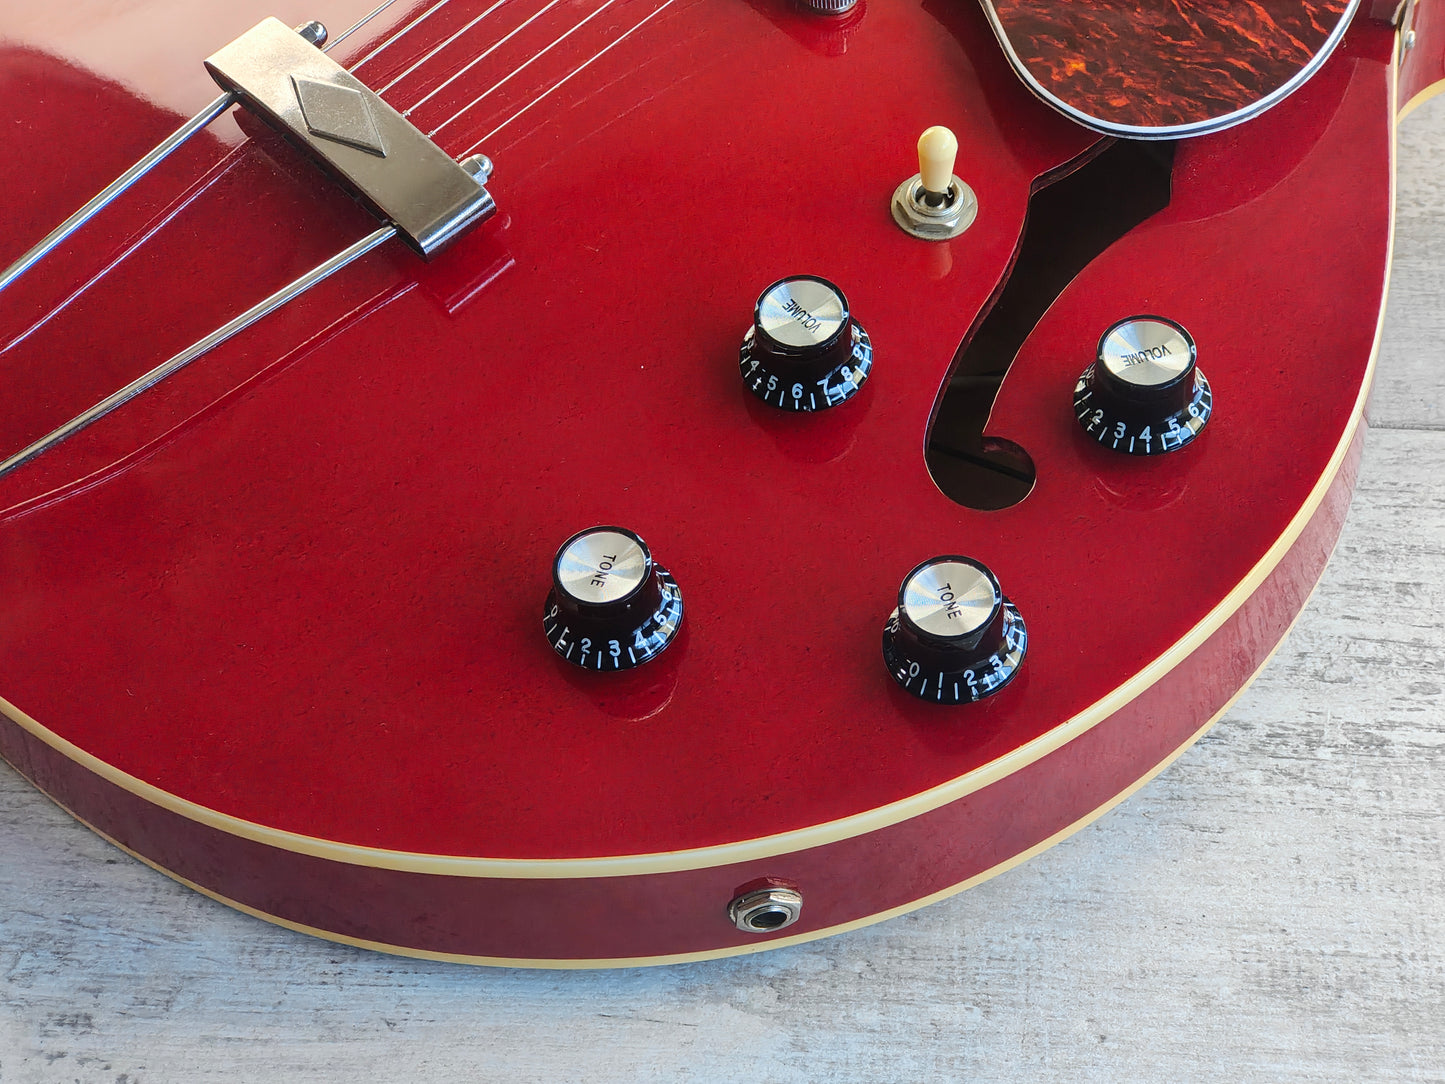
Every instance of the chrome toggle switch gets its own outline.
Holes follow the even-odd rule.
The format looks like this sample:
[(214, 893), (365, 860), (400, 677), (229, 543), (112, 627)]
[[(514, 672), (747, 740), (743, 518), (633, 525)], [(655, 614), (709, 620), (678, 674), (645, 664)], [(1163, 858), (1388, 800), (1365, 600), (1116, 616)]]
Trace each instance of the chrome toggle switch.
[(917, 143), (919, 173), (905, 181), (895, 190), (892, 201), (892, 213), (896, 223), (911, 235), (927, 240), (946, 240), (960, 235), (971, 226), (977, 215), (978, 205), (974, 191), (953, 173), (958, 147), (954, 133), (946, 127), (934, 126), (923, 131)]

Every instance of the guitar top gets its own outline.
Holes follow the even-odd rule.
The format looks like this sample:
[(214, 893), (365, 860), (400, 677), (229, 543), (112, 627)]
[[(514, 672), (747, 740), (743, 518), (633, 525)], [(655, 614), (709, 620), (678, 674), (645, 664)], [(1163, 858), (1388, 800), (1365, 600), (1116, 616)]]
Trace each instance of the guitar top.
[[(621, 0), (583, 5), (451, 2), (383, 13), (329, 53), (455, 160), (489, 155), (497, 214), (429, 263), (393, 242), (0, 479), (0, 752), (66, 808), (153, 865), (246, 911), (324, 936), (392, 951), (484, 962), (592, 967), (738, 953), (824, 935), (906, 910), (995, 873), (1100, 814), (1198, 738), (1264, 662), (1308, 597), (1342, 523), (1357, 461), (1388, 260), (1395, 29), (1362, 18), (1309, 82), (1257, 121), (1127, 163), (1163, 178), (1112, 237), (1058, 213), (1050, 189), (1109, 203), (1120, 149), (1041, 104), (1016, 80), (976, 6), (904, 0), (827, 18), (770, 0)], [(190, 145), (0, 296), (0, 455), (10, 455), (377, 227), (375, 220), (262, 123), (238, 113)], [(167, 103), (214, 97), (194, 55), (118, 70), (16, 13), (0, 65), (7, 213), (0, 262), (14, 258), (181, 121)], [(950, 126), (974, 214), (963, 233), (928, 241), (900, 227), (889, 201), (908, 186), (919, 131)], [(944, 404), (992, 371), (977, 459), (1006, 446), (1027, 459), (1018, 500), (972, 503), (925, 448), (972, 454)], [(1132, 396), (1144, 371), (1192, 375), (1198, 371), (1168, 425), (1141, 422)], [(982, 662), (931, 676), (956, 614), (981, 606)], [(375, 130), (312, 109), (306, 122), (382, 161)], [(201, 27), (215, 50), (267, 13), (226, 8)], [(1101, 423), (1098, 364), (1117, 364), (1124, 414)], [(149, 14), (111, 12), (110, 39), (154, 37)], [(928, 588), (937, 606), (900, 630), (892, 611)], [(831, 368), (772, 382), (816, 345)], [(1033, 312), (1006, 350), (995, 314)], [(95, 151), (55, 138), (97, 125)], [(1052, 282), (1066, 251), (1083, 270)], [(955, 607), (954, 576), (978, 589)]]
[(1102, 132), (1136, 138), (1176, 138), (1217, 130), (1253, 117), (1305, 83), (1341, 39), (1359, 0), (1266, 0), (1254, 4), (1233, 0), (1101, 0), (1061, 3), (1051, 0), (981, 0), (993, 27), (1016, 72), (1039, 97), (1079, 122)]

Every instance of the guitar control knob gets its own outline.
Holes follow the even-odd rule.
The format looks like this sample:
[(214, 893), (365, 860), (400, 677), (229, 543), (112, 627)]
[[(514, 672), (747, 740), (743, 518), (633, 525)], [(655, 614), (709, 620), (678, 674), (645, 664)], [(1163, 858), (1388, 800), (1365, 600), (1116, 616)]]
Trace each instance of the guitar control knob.
[(945, 554), (921, 563), (908, 574), (899, 590), (898, 605), (886, 623), (882, 637), (884, 659), (893, 678), (908, 692), (925, 700), (947, 704), (968, 703), (996, 693), (1016, 677), (1027, 648), (1027, 631), (1017, 608), (1003, 595), (996, 579), (984, 565), (968, 557)]
[(1074, 387), (1074, 411), (1088, 434), (1105, 447), (1135, 455), (1153, 455), (1177, 450), (1195, 439), (1212, 413), (1212, 394), (1208, 381), (1196, 366), (1196, 345), (1187, 331), (1176, 322), (1155, 316), (1134, 316), (1110, 326), (1101, 338), (1095, 363), (1085, 370)]
[(809, 412), (836, 406), (855, 395), (871, 372), (872, 348), (868, 335), (852, 317), (844, 292), (831, 282), (814, 276), (794, 276), (775, 282), (762, 293), (755, 307), (753, 325), (744, 337), (740, 353), (740, 372), (745, 385), (764, 402), (784, 409)]
[(655, 563), (646, 545), (635, 533), (617, 526), (599, 526), (577, 533), (562, 544), (552, 565), (553, 585), (545, 603), (543, 626), (549, 643), (562, 658), (586, 669), (607, 671), (628, 669), (654, 658), (672, 642), (680, 627), (684, 605), (676, 582), (666, 570)]

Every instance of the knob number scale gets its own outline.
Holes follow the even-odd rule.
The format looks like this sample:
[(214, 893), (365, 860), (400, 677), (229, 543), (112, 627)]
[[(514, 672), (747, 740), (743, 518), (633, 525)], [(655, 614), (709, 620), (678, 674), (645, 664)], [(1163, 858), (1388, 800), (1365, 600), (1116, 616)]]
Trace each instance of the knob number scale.
[(868, 378), (872, 365), (872, 346), (862, 329), (854, 325), (850, 334), (852, 349), (849, 360), (831, 369), (820, 379), (804, 381), (790, 379), (788, 373), (781, 374), (754, 355), (752, 349), (755, 333), (751, 328), (746, 334), (740, 355), (740, 373), (749, 390), (765, 402), (788, 410), (810, 412), (838, 405), (853, 396)]
[(550, 644), (561, 657), (586, 669), (605, 671), (629, 669), (652, 659), (670, 644), (680, 625), (683, 610), (681, 594), (675, 580), (664, 570), (658, 569), (658, 577), (662, 598), (659, 608), (641, 625), (617, 637), (603, 637), (584, 635), (567, 620), (555, 598), (549, 595), (544, 618), (544, 631)]
[(1027, 630), (1018, 609), (1001, 592), (994, 576), (984, 565), (969, 558), (951, 555), (927, 560), (909, 573), (900, 589), (898, 603), (885, 625), (882, 640), (883, 657), (891, 675), (901, 687), (921, 699), (944, 704), (972, 703), (1000, 691), (1017, 675), (1027, 649)]
[(1160, 424), (1139, 426), (1136, 422), (1119, 417), (1106, 408), (1096, 404), (1090, 384), (1094, 374), (1094, 366), (1089, 367), (1076, 384), (1074, 395), (1075, 413), (1086, 432), (1105, 447), (1135, 455), (1152, 455), (1173, 451), (1189, 443), (1197, 436), (1212, 412), (1212, 392), (1206, 377), (1196, 371), (1194, 388), (1190, 403), (1184, 411), (1170, 414)]
[(746, 388), (765, 402), (785, 410), (810, 412), (834, 407), (855, 395), (870, 375), (874, 354), (867, 332), (852, 318), (846, 297), (835, 284), (814, 276), (796, 276), (776, 281), (761, 294), (755, 307), (753, 326), (745, 333), (740, 350), (739, 371)]
[(1107, 448), (1132, 455), (1149, 456), (1175, 451), (1194, 440), (1212, 415), (1211, 386), (1197, 366), (1195, 342), (1181, 325), (1158, 316), (1135, 316), (1112, 325), (1100, 339), (1096, 361), (1085, 370), (1076, 383), (1073, 402), (1076, 416), (1088, 435)]
[(553, 586), (545, 602), (542, 628), (554, 651), (565, 660), (586, 669), (604, 671), (626, 670), (644, 663), (661, 653), (674, 639), (682, 622), (683, 604), (679, 587), (668, 571), (655, 563), (640, 537), (620, 527), (597, 527), (575, 534), (561, 546), (553, 563)]
[(1017, 608), (1010, 602), (1003, 605), (1004, 621), (1004, 643), (999, 651), (989, 655), (978, 665), (961, 669), (924, 668), (918, 660), (908, 658), (895, 646), (900, 629), (900, 616), (896, 609), (890, 617), (884, 633), (884, 658), (895, 681), (906, 690), (923, 699), (949, 704), (967, 703), (982, 699), (1002, 689), (1017, 673), (1027, 648), (1027, 632)]

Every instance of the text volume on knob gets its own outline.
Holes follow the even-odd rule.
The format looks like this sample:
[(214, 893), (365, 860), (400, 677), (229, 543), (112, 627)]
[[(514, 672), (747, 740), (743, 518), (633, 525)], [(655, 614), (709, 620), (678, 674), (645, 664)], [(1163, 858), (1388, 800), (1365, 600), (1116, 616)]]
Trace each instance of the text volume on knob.
[(1177, 322), (1158, 316), (1133, 316), (1110, 325), (1099, 341), (1095, 362), (1080, 375), (1074, 391), (1075, 414), (1086, 433), (1106, 448), (1144, 457), (1174, 451), (1194, 441), (1212, 414), (1212, 392), (1208, 381), (1198, 367), (1195, 341)]
[(853, 318), (843, 291), (829, 280), (803, 274), (782, 279), (765, 289), (755, 305), (753, 326), (746, 332), (740, 350), (739, 372), (747, 389), (770, 405), (792, 411), (811, 412), (837, 406), (856, 394), (871, 373), (873, 354), (870, 337)]

